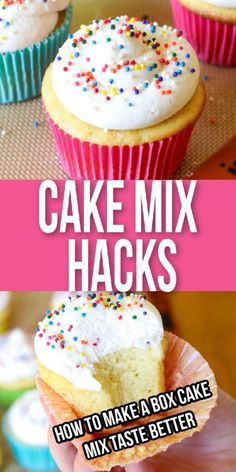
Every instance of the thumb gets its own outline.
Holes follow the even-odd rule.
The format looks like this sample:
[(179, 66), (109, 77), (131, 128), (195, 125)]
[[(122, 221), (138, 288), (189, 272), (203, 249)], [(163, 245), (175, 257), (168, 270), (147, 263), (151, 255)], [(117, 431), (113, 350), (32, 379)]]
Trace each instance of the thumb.
[[(77, 456), (77, 449), (71, 443), (67, 443), (57, 444), (54, 437), (51, 426), (50, 428), (49, 426), (48, 433), (48, 441), (50, 450), (53, 457), (58, 466), (59, 470), (62, 472), (72, 472), (73, 470), (76, 454)], [(83, 472), (88, 472), (86, 471), (80, 471)]]

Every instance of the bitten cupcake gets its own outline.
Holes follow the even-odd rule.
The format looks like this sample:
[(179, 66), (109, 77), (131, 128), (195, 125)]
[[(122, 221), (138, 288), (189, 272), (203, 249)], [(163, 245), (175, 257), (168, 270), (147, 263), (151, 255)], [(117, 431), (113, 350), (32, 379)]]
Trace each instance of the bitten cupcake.
[[(122, 293), (98, 292), (100, 293), (83, 293), (79, 296), (65, 300), (61, 307), (47, 312), (45, 319), (40, 323), (35, 340), (35, 346), (39, 367), (39, 376), (37, 384), (45, 405), (56, 423), (62, 423), (133, 402), (148, 398), (159, 393), (172, 390), (208, 378), (213, 397), (200, 404), (190, 404), (199, 425), (194, 431), (201, 430), (216, 403), (217, 391), (214, 376), (207, 363), (190, 345), (170, 333), (164, 332), (161, 316), (156, 308), (141, 295), (133, 293), (129, 295)], [(88, 465), (93, 470), (109, 470), (114, 466), (137, 462), (166, 449), (171, 444), (179, 441), (194, 433), (192, 429), (167, 438), (160, 438), (156, 441), (90, 460)], [(93, 434), (72, 442), (80, 451), (81, 461), (86, 462), (82, 449), (82, 443), (94, 438)], [(138, 423), (151, 421), (146, 417)], [(186, 406), (180, 408), (180, 412), (186, 410)]]
[(82, 26), (75, 34), (71, 34), (58, 53), (54, 62), (48, 69), (44, 78), (42, 91), (44, 104), (61, 162), (67, 174), (74, 179), (143, 179), (168, 178), (172, 176), (179, 166), (184, 156), (193, 128), (203, 109), (205, 100), (204, 88), (199, 78), (200, 74), (199, 62), (193, 49), (177, 30), (149, 22), (123, 16), (94, 22), (90, 26)]
[(10, 317), (12, 311), (12, 307), (11, 292), (7, 291), (0, 291), (0, 333), (4, 331), (8, 328), (8, 325)]
[(47, 472), (51, 470), (58, 470), (49, 450), (47, 438), (48, 428), (48, 421), (46, 415), (40, 402), (37, 390), (33, 390), (26, 393), (15, 402), (6, 413), (3, 420), (3, 432), (10, 446), (16, 461), (20, 466), (29, 471), (43, 471)]
[(35, 376), (37, 368), (33, 347), (29, 338), (19, 329), (15, 329), (0, 336), (0, 405), (4, 406), (8, 406), (25, 391), (33, 388), (35, 384)]
[(222, 66), (236, 66), (236, 0), (171, 0), (174, 17), (176, 26), (182, 29), (186, 38), (190, 41), (197, 52), (200, 59), (212, 64)]
[(49, 63), (54, 59), (59, 47), (63, 44), (68, 34), (70, 26), (72, 14), (72, 8), (69, 0), (0, 0), (0, 104), (16, 102), (32, 98), (40, 94), (43, 75)]

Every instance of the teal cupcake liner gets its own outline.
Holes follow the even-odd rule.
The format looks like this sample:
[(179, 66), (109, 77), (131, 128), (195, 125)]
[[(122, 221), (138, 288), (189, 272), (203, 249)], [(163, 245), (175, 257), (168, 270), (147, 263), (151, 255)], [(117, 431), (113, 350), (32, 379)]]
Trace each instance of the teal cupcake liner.
[(40, 95), (43, 76), (49, 64), (54, 60), (59, 48), (60, 48), (67, 38), (70, 28), (73, 10), (73, 6), (69, 6), (66, 11), (65, 18), (62, 24), (45, 39), (42, 41), (26, 48), (12, 52), (0, 53), (0, 104), (14, 103), (30, 99)]
[(13, 455), (17, 463), (23, 468), (29, 471), (45, 472), (54, 471), (58, 470), (57, 466), (52, 456), (48, 446), (41, 446), (29, 445), (22, 442), (13, 436), (8, 426), (8, 417), (9, 413), (7, 412), (4, 416), (2, 425), (3, 433), (11, 449)]
[(16, 400), (26, 392), (36, 387), (33, 384), (32, 387), (27, 388), (23, 389), (13, 390), (4, 388), (4, 389), (0, 387), (0, 406), (4, 408), (6, 408), (8, 407)]

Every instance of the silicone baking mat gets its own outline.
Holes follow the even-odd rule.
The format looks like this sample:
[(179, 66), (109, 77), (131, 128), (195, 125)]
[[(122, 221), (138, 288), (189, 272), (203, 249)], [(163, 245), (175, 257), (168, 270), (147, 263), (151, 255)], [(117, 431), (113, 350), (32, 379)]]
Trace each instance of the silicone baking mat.
[[(41, 99), (37, 99), (19, 104), (0, 106), (0, 179), (43, 179), (47, 178), (54, 179), (67, 178), (58, 161), (51, 135), (43, 113)], [(204, 112), (194, 131), (186, 157), (181, 168), (177, 173), (177, 177), (189, 176), (194, 169), (207, 159), (236, 133), (236, 114), (235, 110), (236, 98), (235, 92), (236, 82), (236, 69), (225, 69), (202, 64), (201, 73), (207, 92), (207, 100)], [(157, 7), (158, 18), (159, 24), (173, 24), (169, 2), (155, 0)], [(148, 4), (152, 3), (153, 9), (154, 0), (149, 0), (143, 14), (148, 14)], [(109, 2), (100, 0), (105, 4), (104, 11), (109, 9)], [(79, 7), (83, 0), (74, 0), (80, 12)], [(132, 2), (126, 0), (129, 10)], [(75, 20), (72, 28), (76, 28)], [(110, 0), (110, 5), (115, 6)], [(95, 5), (100, 5), (99, 1)]]

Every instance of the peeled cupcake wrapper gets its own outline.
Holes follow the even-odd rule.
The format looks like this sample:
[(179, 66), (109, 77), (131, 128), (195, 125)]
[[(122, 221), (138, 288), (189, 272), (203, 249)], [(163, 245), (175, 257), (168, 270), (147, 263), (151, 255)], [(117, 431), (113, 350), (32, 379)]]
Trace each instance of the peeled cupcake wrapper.
[[(142, 420), (136, 424), (142, 424), (176, 414), (191, 410), (195, 415), (198, 424), (197, 428), (185, 431), (125, 450), (107, 455), (88, 461), (85, 458), (82, 448), (82, 443), (99, 437), (99, 435), (87, 435), (82, 438), (74, 440), (73, 444), (77, 447), (81, 462), (86, 464), (93, 470), (108, 470), (117, 465), (121, 466), (130, 463), (136, 463), (166, 450), (170, 445), (180, 442), (184, 439), (191, 436), (196, 432), (201, 430), (211, 414), (211, 410), (215, 407), (217, 399), (217, 387), (214, 375), (205, 359), (190, 344), (171, 333), (165, 332), (168, 345), (164, 363), (166, 386), (166, 392), (200, 381), (208, 380), (212, 394), (211, 398), (172, 410), (171, 412), (159, 414)], [(68, 403), (48, 386), (42, 379), (37, 378), (37, 386), (42, 399), (45, 406), (55, 420), (55, 424), (61, 424), (78, 418), (72, 406)], [(101, 431), (100, 436), (110, 435), (117, 430), (114, 428), (108, 432)], [(130, 424), (126, 427), (134, 426)]]
[(54, 471), (58, 470), (57, 466), (51, 454), (48, 446), (40, 446), (30, 445), (22, 442), (13, 436), (8, 426), (8, 417), (9, 413), (7, 412), (3, 418), (3, 432), (8, 442), (16, 461), (22, 468), (27, 469), (31, 471), (37, 471), (44, 472)]
[(66, 15), (63, 23), (44, 40), (26, 48), (12, 52), (0, 53), (0, 104), (13, 103), (33, 98), (41, 94), (41, 90), (42, 80), (49, 63), (53, 61), (59, 49), (65, 41), (69, 32), (73, 9), (70, 5), (66, 11)]
[(222, 66), (236, 66), (236, 24), (231, 24), (207, 18), (192, 11), (180, 3), (180, 0), (171, 0), (172, 7), (176, 26), (183, 31), (184, 35), (190, 42), (196, 51), (200, 59), (211, 64)]
[(117, 146), (101, 145), (82, 141), (67, 134), (53, 121), (45, 107), (44, 107), (46, 114), (55, 142), (57, 152), (64, 170), (69, 177), (76, 180), (85, 180), (89, 179), (102, 180), (120, 179), (124, 180), (157, 179), (167, 179), (173, 176), (176, 171), (180, 166), (185, 156), (187, 148), (195, 123), (193, 123), (178, 133), (162, 140), (144, 144), (131, 146), (126, 145), (122, 146)]

